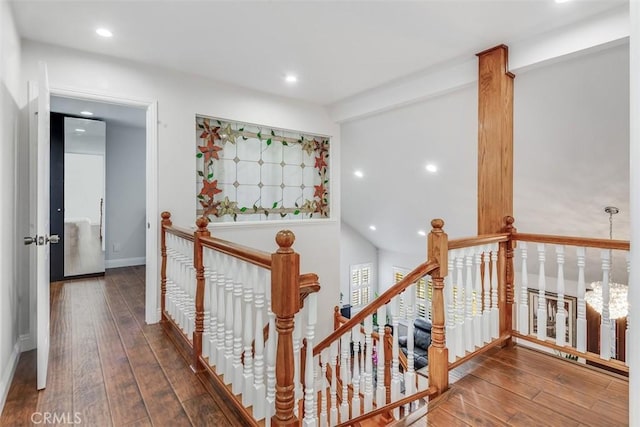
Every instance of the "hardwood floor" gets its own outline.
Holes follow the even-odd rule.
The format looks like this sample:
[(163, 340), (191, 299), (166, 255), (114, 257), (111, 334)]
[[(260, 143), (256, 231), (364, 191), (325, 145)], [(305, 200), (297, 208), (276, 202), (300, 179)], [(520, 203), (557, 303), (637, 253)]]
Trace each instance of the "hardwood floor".
[(451, 380), (455, 381), (450, 390), (442, 399), (431, 404), (427, 416), (411, 426), (498, 426), (502, 425), (527, 426), (628, 426), (628, 382), (624, 380), (602, 373), (519, 346), (511, 348), (493, 349), (463, 365), (450, 373)]
[(218, 406), (164, 333), (160, 325), (146, 325), (144, 321), (144, 266), (107, 270), (105, 277), (55, 283), (51, 285), (51, 348), (47, 388), (39, 393), (36, 389), (36, 362), (35, 351), (22, 353), (0, 421), (0, 426), (26, 426), (42, 422), (47, 413), (58, 416), (58, 424), (72, 423), (75, 419), (87, 426), (216, 426), (241, 425), (240, 421)]

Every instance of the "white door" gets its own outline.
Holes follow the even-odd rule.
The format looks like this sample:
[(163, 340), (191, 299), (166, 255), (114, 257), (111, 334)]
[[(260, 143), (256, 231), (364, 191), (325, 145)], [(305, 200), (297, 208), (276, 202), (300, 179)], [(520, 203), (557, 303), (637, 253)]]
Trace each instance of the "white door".
[(37, 168), (32, 175), (36, 180), (36, 227), (35, 248), (36, 252), (37, 320), (37, 389), (44, 389), (46, 385), (50, 340), (50, 242), (57, 243), (57, 236), (49, 236), (50, 218), (50, 109), (50, 96), (46, 64), (40, 62), (39, 68), (37, 111)]

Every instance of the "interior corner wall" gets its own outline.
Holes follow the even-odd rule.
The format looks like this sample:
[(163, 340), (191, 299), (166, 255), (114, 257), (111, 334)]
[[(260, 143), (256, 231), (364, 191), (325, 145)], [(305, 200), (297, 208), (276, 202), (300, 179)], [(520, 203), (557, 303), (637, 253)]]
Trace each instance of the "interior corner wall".
[(19, 164), (20, 159), (18, 146), (20, 107), (20, 40), (16, 30), (9, 4), (5, 1), (0, 1), (0, 205), (4, 208), (0, 209), (0, 263), (0, 412), (3, 408), (20, 352), (20, 302), (25, 297), (22, 293), (25, 278), (21, 255), (26, 252), (17, 237), (24, 231), (25, 200), (20, 199), (21, 184), (19, 180), (21, 175)]
[[(349, 225), (343, 222), (341, 223), (340, 244), (340, 291), (343, 295), (342, 304), (351, 304), (350, 281), (350, 266), (357, 264), (371, 263), (373, 267), (371, 276), (372, 290), (373, 293), (379, 292), (378, 271), (378, 248)], [(336, 305), (339, 301), (340, 300), (336, 300)], [(372, 293), (371, 298), (374, 298)]]
[[(281, 224), (276, 221), (257, 225), (213, 225), (212, 235), (271, 252), (276, 250), (275, 237), (278, 230), (289, 227), (297, 236), (293, 248), (301, 254), (301, 272), (314, 272), (319, 274), (321, 285), (318, 301), (320, 307), (331, 307), (339, 297), (340, 269), (340, 128), (331, 118), (324, 107), (217, 82), (206, 78), (133, 62), (25, 40), (22, 53), (23, 79), (27, 81), (36, 79), (38, 59), (47, 63), (51, 87), (72, 89), (116, 97), (146, 101), (158, 101), (159, 211), (170, 210), (174, 224), (189, 227), (194, 225), (196, 217), (195, 186), (195, 115), (199, 114), (287, 129), (331, 136), (331, 220)], [(332, 310), (321, 308), (316, 337), (325, 337), (332, 329)]]
[(378, 252), (379, 293), (382, 293), (391, 287), (394, 283), (393, 268), (400, 268), (408, 271), (412, 270), (422, 263), (426, 261), (426, 254), (422, 256), (415, 253), (409, 254), (381, 249)]
[(125, 126), (117, 122), (107, 121), (106, 126), (106, 184), (105, 207), (105, 264), (107, 268), (144, 264), (146, 219), (145, 186), (146, 168), (145, 164), (146, 152), (146, 134), (143, 121), (142, 127)]

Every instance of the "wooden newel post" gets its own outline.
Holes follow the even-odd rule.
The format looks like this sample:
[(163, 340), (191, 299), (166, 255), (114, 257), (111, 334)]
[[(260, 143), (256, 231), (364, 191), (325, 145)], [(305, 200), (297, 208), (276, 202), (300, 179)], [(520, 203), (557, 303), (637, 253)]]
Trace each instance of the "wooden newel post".
[(202, 337), (204, 329), (204, 302), (205, 284), (203, 254), (203, 248), (199, 238), (211, 236), (207, 227), (210, 221), (205, 217), (201, 217), (196, 220), (197, 229), (194, 234), (194, 267), (196, 271), (195, 319), (195, 326), (193, 334), (193, 358), (192, 371), (197, 372), (203, 369), (200, 359), (202, 352)]
[(444, 221), (441, 219), (435, 219), (430, 222), (433, 228), (428, 237), (428, 259), (438, 261), (439, 268), (431, 274), (433, 282), (432, 311), (432, 342), (428, 349), (429, 367), (429, 384), (435, 386), (439, 395), (448, 389), (448, 350), (445, 344), (444, 315), (445, 311), (443, 290), (444, 286), (444, 278), (448, 272), (448, 235), (443, 231)]
[(167, 261), (166, 234), (165, 227), (169, 227), (173, 224), (170, 219), (171, 215), (169, 211), (165, 211), (161, 213), (161, 223), (161, 302), (160, 300), (161, 308), (161, 323), (166, 322), (165, 315), (166, 291), (167, 275), (166, 277)]
[(300, 310), (298, 280), (300, 268), (299, 256), (292, 248), (296, 236), (290, 230), (281, 230), (275, 238), (279, 248), (276, 253), (272, 254), (271, 291), (272, 310), (276, 317), (276, 329), (278, 333), (276, 360), (276, 368), (275, 413), (271, 419), (271, 425), (276, 426), (299, 426), (300, 422), (294, 414), (294, 358), (292, 334), (294, 329), (294, 316)]
[[(504, 232), (509, 234), (509, 241), (501, 243), (500, 253), (505, 255), (500, 257), (501, 264), (499, 276), (505, 280), (499, 280), (499, 299), (500, 321), (500, 335), (511, 334), (513, 327), (514, 280), (514, 266), (513, 261), (516, 242), (512, 238), (512, 234), (516, 232), (516, 228), (513, 225), (515, 220), (511, 215), (504, 218), (505, 223)], [(511, 338), (505, 344), (512, 345)]]

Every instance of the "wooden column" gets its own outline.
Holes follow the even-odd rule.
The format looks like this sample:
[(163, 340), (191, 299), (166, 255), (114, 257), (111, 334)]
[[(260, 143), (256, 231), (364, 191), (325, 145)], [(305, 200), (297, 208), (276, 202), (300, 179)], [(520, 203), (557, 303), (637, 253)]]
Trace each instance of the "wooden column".
[[(513, 257), (516, 243), (510, 236), (517, 231), (513, 224), (515, 220), (511, 215), (504, 218), (505, 224), (503, 231), (510, 234), (509, 240), (500, 244), (500, 253), (502, 254), (499, 260), (502, 264), (500, 268), (499, 278), (504, 277), (504, 280), (499, 280), (499, 306), (500, 316), (499, 329), (500, 337), (506, 334), (511, 335), (513, 327), (514, 278), (515, 274)], [(510, 337), (506, 344), (511, 346), (512, 342)]]
[(161, 284), (161, 324), (166, 322), (165, 312), (166, 294), (166, 287), (167, 279), (166, 274), (167, 262), (166, 239), (166, 232), (165, 227), (168, 227), (172, 225), (172, 223), (170, 219), (171, 215), (169, 211), (165, 211), (161, 213)]
[(194, 267), (196, 271), (195, 319), (195, 326), (193, 336), (193, 360), (192, 369), (195, 373), (203, 369), (200, 362), (200, 358), (202, 354), (202, 337), (204, 329), (204, 303), (205, 283), (203, 257), (203, 248), (199, 238), (211, 236), (207, 228), (209, 221), (206, 217), (201, 217), (196, 220), (197, 231), (194, 234)]
[(476, 54), (479, 58), (478, 97), (478, 235), (502, 232), (504, 216), (513, 215), (513, 83), (514, 75), (508, 71), (508, 48), (504, 44)]
[(294, 358), (292, 334), (294, 329), (294, 316), (299, 310), (299, 292), (298, 285), (300, 256), (291, 249), (295, 239), (294, 233), (286, 229), (277, 233), (276, 240), (279, 247), (276, 253), (272, 254), (271, 291), (272, 311), (276, 317), (276, 329), (278, 333), (276, 360), (276, 380), (275, 413), (272, 417), (271, 422), (273, 426), (297, 426), (301, 423), (294, 414)]
[(429, 371), (429, 385), (437, 388), (439, 395), (448, 389), (448, 350), (445, 344), (444, 319), (444, 310), (445, 312), (443, 291), (444, 285), (444, 278), (448, 273), (448, 239), (447, 234), (443, 231), (444, 221), (440, 219), (435, 219), (430, 222), (433, 228), (428, 237), (428, 256), (429, 260), (436, 260), (440, 267), (431, 274), (433, 282), (432, 311), (432, 342), (428, 349)]

